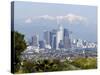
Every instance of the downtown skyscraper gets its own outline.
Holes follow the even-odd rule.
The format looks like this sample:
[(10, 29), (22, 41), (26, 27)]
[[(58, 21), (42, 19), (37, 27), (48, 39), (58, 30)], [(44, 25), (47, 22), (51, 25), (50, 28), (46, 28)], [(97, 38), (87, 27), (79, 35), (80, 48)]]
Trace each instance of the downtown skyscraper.
[(56, 41), (57, 35), (56, 37), (57, 30), (56, 29), (52, 29), (54, 30), (50, 31), (50, 44), (52, 49), (56, 49), (56, 43), (57, 39)]
[(49, 31), (45, 31), (44, 34), (44, 36), (45, 48), (51, 49), (50, 42), (50, 32)]
[(63, 27), (60, 25), (57, 31), (56, 36), (57, 38), (56, 41), (57, 39), (56, 43), (57, 47), (56, 45), (56, 49), (59, 49), (60, 47), (60, 45), (63, 40)]
[(33, 34), (32, 39), (32, 46), (36, 48), (39, 48), (39, 35), (37, 34)]
[(69, 31), (66, 29), (64, 29), (64, 32), (63, 37), (64, 35), (63, 39), (64, 47), (65, 49), (70, 48), (71, 48), (71, 41), (69, 35)]

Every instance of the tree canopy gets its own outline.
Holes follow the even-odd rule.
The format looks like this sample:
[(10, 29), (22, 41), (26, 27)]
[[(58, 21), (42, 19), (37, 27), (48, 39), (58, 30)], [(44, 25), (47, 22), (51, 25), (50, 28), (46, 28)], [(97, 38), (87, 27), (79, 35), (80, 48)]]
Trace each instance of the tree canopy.
[(14, 47), (15, 53), (14, 66), (14, 71), (16, 72), (20, 67), (19, 68), (21, 60), (20, 59), (21, 52), (23, 52), (24, 51), (26, 47), (26, 43), (24, 37), (24, 35), (16, 31), (12, 32), (14, 33)]

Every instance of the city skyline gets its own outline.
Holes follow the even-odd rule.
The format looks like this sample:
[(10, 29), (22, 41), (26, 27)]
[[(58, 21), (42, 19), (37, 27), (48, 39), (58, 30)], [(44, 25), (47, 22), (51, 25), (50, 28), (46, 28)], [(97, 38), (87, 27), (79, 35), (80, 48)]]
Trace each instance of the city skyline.
[(62, 27), (64, 26), (60, 25), (59, 25), (58, 29), (53, 29), (50, 31), (46, 31), (42, 32), (43, 34), (43, 38), (41, 41), (40, 38), (39, 34), (34, 33), (32, 37), (31, 36), (31, 40), (27, 42), (29, 47), (30, 46), (31, 46), (36, 49), (57, 49), (55, 50), (64, 49), (81, 48), (83, 49), (88, 48), (97, 48), (97, 42), (93, 42), (83, 39), (77, 38), (79, 39), (73, 38), (72, 39), (70, 32), (69, 33), (68, 29)]
[[(36, 4), (29, 2), (21, 2), (17, 1), (16, 3), (15, 1), (15, 12), (14, 23), (15, 27), (14, 25), (15, 30), (20, 32), (24, 34), (25, 34), (25, 38), (29, 40), (32, 35), (34, 32), (39, 34), (41, 36), (40, 39), (44, 39), (42, 38), (43, 36), (41, 32), (48, 30), (52, 30), (54, 28), (56, 29), (58, 27), (58, 23), (62, 25), (65, 29), (66, 28), (72, 32), (73, 32), (73, 37), (75, 38), (79, 38), (87, 40), (94, 42), (98, 41), (97, 40), (97, 8), (96, 6), (92, 6), (76, 5), (62, 4), (42, 3), (34, 3)], [(85, 13), (82, 12), (87, 12)], [(59, 21), (56, 20), (58, 19)], [(27, 8), (27, 12), (26, 10)], [(28, 7), (25, 7), (26, 6)], [(92, 13), (89, 13), (90, 12)], [(25, 14), (22, 14), (23, 13)]]
[[(45, 46), (44, 48), (47, 48), (47, 49), (61, 49), (61, 48), (66, 48), (67, 49), (67, 48), (71, 48), (71, 39), (69, 35), (69, 31), (67, 29), (64, 28), (61, 25), (59, 25), (58, 29), (52, 29), (52, 31), (45, 31), (45, 32), (43, 32), (43, 35), (44, 35), (44, 39), (41, 40), (39, 39), (39, 35), (38, 34), (35, 34), (32, 36), (31, 44), (30, 45), (32, 45), (33, 47), (40, 48), (41, 46), (39, 46), (39, 41), (41, 41), (44, 42), (41, 44), (40, 45), (43, 45), (43, 43), (44, 43), (44, 46)], [(43, 46), (42, 46), (43, 47)]]

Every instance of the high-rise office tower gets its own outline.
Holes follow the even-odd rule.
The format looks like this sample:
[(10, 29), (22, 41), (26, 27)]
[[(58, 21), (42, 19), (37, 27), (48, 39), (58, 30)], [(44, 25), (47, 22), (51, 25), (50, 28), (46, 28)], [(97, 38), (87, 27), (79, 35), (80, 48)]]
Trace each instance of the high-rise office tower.
[(39, 48), (39, 36), (36, 34), (35, 33), (32, 37), (32, 46), (38, 48)]
[(66, 49), (71, 48), (71, 42), (69, 36), (69, 31), (66, 29), (64, 29), (64, 38), (63, 36), (64, 48)]
[(57, 31), (56, 36), (56, 49), (59, 49), (59, 45), (62, 40), (63, 42), (63, 27), (60, 25)]
[(56, 49), (56, 34), (57, 30), (55, 29), (53, 29), (50, 33), (50, 44), (52, 49)]
[(52, 40), (52, 48), (55, 49), (56, 49), (56, 35), (53, 35)]
[(64, 44), (63, 40), (60, 40), (59, 47), (60, 49), (64, 48)]
[(42, 40), (40, 41), (39, 42), (39, 47), (40, 49), (45, 48), (45, 44), (43, 40)]
[(50, 43), (50, 32), (49, 31), (45, 31), (44, 34), (44, 36), (45, 48), (49, 48), (50, 49), (51, 48)]

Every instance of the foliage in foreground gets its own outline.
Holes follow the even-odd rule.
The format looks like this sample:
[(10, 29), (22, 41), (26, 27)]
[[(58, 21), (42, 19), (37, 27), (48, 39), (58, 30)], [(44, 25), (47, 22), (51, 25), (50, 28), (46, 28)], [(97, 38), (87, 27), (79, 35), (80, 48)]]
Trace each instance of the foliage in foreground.
[(97, 58), (78, 58), (74, 60), (71, 64), (73, 64), (73, 65), (82, 69), (92, 69), (97, 68)]
[(16, 73), (25, 73), (40, 72), (46, 72), (50, 71), (48, 72), (53, 71), (61, 71), (74, 70), (89, 69), (93, 69), (97, 68), (97, 62), (96, 58), (79, 58), (75, 59), (75, 60), (71, 62), (67, 60), (63, 62), (61, 62), (61, 61), (56, 59), (52, 60), (45, 60), (47, 59), (43, 60), (40, 60), (32, 62), (30, 61), (23, 61), (23, 62), (18, 72)]
[(12, 32), (14, 31), (11, 32), (14, 34), (14, 41), (13, 39), (14, 43), (14, 52), (15, 50), (14, 54), (15, 52), (15, 57), (13, 62), (14, 66), (14, 72), (18, 71), (20, 67), (20, 63), (21, 61), (20, 56), (22, 51), (23, 52), (24, 51), (26, 47), (26, 43), (24, 37), (24, 35), (16, 31)]

